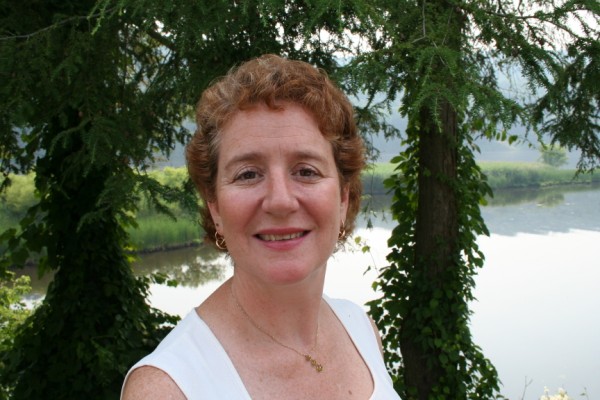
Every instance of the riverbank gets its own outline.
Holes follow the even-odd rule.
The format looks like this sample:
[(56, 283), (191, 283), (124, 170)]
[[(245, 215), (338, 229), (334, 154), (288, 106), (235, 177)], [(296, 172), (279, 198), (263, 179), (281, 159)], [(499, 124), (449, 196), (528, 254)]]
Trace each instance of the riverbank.
[[(144, 253), (198, 245), (203, 232), (198, 222), (198, 216), (193, 212), (183, 210), (176, 204), (168, 205), (176, 219), (160, 214), (143, 200), (139, 206), (139, 211), (135, 217), (138, 226), (128, 228), (129, 237), (134, 251)], [(569, 185), (591, 185), (600, 184), (600, 174), (585, 174), (576, 175), (576, 171), (571, 169), (560, 169), (539, 163), (507, 162), (481, 162), (480, 166), (487, 177), (489, 186), (494, 190), (496, 199), (504, 199), (515, 195), (514, 189), (533, 188), (542, 188)], [(0, 199), (0, 231), (13, 227), (18, 227), (18, 221), (28, 208), (36, 202), (33, 181), (35, 177), (31, 174), (24, 176), (10, 176), (14, 183)], [(363, 173), (364, 194), (368, 196), (384, 196), (389, 193), (383, 182), (395, 171), (395, 165), (390, 163), (377, 163)], [(152, 171), (152, 176), (160, 182), (167, 185), (181, 185), (187, 177), (185, 167), (175, 168), (167, 167), (163, 169)]]
[[(576, 174), (576, 169), (568, 169), (556, 168), (542, 163), (532, 162), (488, 162), (478, 162), (482, 172), (486, 175), (488, 183), (494, 192), (507, 189), (536, 188), (554, 186), (600, 184), (600, 174)], [(372, 167), (367, 169), (363, 175), (364, 194), (379, 195), (389, 193), (383, 182), (395, 172), (395, 165), (390, 163), (377, 163)]]

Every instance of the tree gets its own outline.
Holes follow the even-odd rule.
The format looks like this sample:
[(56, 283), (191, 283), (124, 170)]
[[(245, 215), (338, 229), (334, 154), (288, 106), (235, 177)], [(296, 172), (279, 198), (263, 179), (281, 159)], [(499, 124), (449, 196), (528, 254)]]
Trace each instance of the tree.
[[(353, 78), (368, 95), (368, 104), (379, 100), (382, 107), (389, 107), (396, 98), (401, 97), (400, 113), (408, 119), (408, 127), (403, 137), (406, 148), (396, 159), (398, 173), (387, 181), (393, 196), (392, 212), (397, 224), (389, 241), (388, 266), (383, 269), (376, 285), (384, 295), (371, 303), (371, 311), (384, 335), (388, 367), (397, 373), (396, 388), (405, 399), (438, 399), (493, 398), (500, 391), (496, 370), (473, 341), (469, 330), (469, 302), (473, 300), (474, 276), (485, 260), (476, 243), (477, 235), (488, 234), (478, 206), (491, 191), (484, 176), (473, 160), (477, 150), (473, 140), (478, 136), (512, 141), (518, 139), (509, 133), (511, 127), (522, 124), (540, 137), (548, 135), (553, 143), (582, 150), (578, 169), (583, 172), (595, 169), (600, 159), (600, 138), (598, 134), (599, 89), (594, 82), (599, 78), (600, 46), (598, 41), (600, 8), (597, 2), (583, 0), (526, 2), (474, 0), (390, 1), (356, 2), (356, 18), (349, 28), (360, 39), (358, 50), (348, 66)], [(516, 88), (502, 88), (497, 75), (505, 73), (508, 77), (521, 75), (526, 84)]]
[(558, 168), (568, 163), (567, 156), (567, 152), (563, 147), (551, 145), (550, 146), (542, 144), (540, 147), (540, 159), (543, 163), (553, 167)]
[(148, 279), (137, 280), (132, 276), (125, 226), (136, 223), (130, 216), (143, 192), (159, 210), (168, 211), (164, 203), (183, 200), (195, 204), (188, 187), (172, 188), (162, 186), (146, 173), (158, 154), (168, 154), (177, 142), (184, 142), (190, 133), (182, 126), (204, 86), (240, 61), (269, 52), (308, 60), (325, 68), (335, 65), (331, 55), (315, 39), (314, 32), (337, 22), (334, 12), (303, 3), (279, 1), (267, 2), (118, 0), (69, 0), (54, 2), (1, 0), (0, 5), (0, 151), (1, 189), (10, 184), (10, 173), (35, 172), (35, 186), (39, 201), (30, 208), (17, 229), (6, 230), (0, 238), (9, 248), (0, 261), (0, 269), (22, 264), (32, 252), (42, 254), (39, 272), (55, 271), (54, 279), (40, 308), (20, 327), (11, 350), (2, 355), (1, 383), (14, 386), (14, 399), (117, 398), (125, 371), (139, 358), (153, 349), (176, 319), (152, 309), (146, 302)]

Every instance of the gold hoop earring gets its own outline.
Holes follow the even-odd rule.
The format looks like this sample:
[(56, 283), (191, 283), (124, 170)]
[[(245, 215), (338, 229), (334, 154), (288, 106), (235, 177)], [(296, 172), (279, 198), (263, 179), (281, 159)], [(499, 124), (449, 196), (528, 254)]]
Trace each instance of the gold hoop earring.
[(344, 222), (342, 221), (340, 229), (338, 236), (338, 240), (342, 240), (344, 239), (346, 235), (345, 226)]
[(227, 249), (226, 243), (224, 237), (217, 232), (215, 230), (215, 244), (218, 249), (226, 251)]

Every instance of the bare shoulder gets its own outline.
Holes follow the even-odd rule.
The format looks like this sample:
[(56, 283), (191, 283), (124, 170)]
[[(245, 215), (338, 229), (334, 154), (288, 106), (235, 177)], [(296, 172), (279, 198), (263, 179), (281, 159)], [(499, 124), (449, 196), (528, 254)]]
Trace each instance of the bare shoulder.
[(144, 366), (134, 370), (129, 376), (125, 384), (123, 392), (122, 400), (146, 400), (161, 399), (186, 400), (185, 396), (168, 374), (161, 370), (150, 366)]

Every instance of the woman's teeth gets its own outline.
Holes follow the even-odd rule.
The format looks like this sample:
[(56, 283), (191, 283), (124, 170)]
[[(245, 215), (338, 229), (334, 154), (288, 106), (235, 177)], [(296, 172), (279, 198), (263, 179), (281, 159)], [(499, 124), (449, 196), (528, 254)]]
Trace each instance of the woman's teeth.
[(262, 235), (258, 235), (260, 239), (267, 241), (280, 241), (293, 239), (301, 237), (303, 234), (303, 232), (298, 232), (296, 233), (279, 235), (269, 234)]

